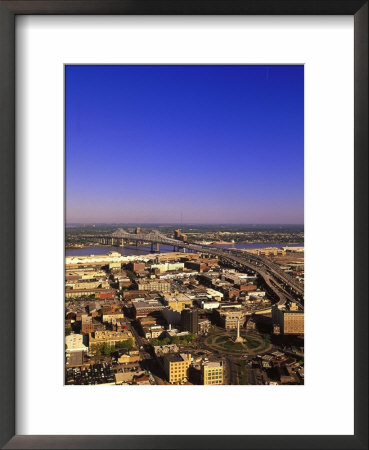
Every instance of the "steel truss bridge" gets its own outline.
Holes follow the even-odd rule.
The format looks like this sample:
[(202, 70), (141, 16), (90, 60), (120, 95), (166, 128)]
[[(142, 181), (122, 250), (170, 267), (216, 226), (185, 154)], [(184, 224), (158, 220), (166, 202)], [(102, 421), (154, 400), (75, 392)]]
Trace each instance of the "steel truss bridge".
[(303, 310), (304, 298), (304, 286), (295, 280), (281, 269), (277, 264), (262, 256), (234, 249), (219, 248), (215, 246), (210, 245), (189, 243), (181, 240), (170, 238), (155, 230), (148, 233), (128, 233), (124, 229), (120, 228), (108, 235), (106, 234), (99, 236), (87, 236), (100, 242), (124, 245), (124, 241), (156, 244), (156, 250), (159, 251), (160, 244), (171, 246), (178, 249), (181, 248), (191, 251), (205, 253), (213, 256), (217, 256), (222, 262), (240, 270), (244, 269), (253, 271), (261, 277), (267, 286), (278, 298), (281, 305), (289, 301), (295, 301)]

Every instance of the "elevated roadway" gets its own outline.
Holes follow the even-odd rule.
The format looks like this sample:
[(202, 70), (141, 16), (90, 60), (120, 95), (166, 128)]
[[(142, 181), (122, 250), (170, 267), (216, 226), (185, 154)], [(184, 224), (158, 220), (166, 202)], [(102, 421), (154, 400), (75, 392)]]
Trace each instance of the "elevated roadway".
[(236, 268), (250, 270), (259, 275), (264, 281), (268, 289), (272, 291), (281, 305), (289, 301), (295, 301), (303, 310), (304, 298), (304, 286), (282, 271), (279, 266), (268, 259), (262, 256), (247, 252), (234, 249), (225, 249), (210, 245), (189, 243), (176, 239), (168, 237), (155, 230), (148, 233), (140, 233), (136, 234), (127, 232), (123, 229), (119, 227), (113, 234), (98, 236), (89, 236), (94, 239), (110, 239), (112, 244), (116, 241), (130, 241), (168, 245), (177, 248), (184, 248), (196, 252), (202, 252), (213, 256), (217, 256), (221, 261), (230, 265)]

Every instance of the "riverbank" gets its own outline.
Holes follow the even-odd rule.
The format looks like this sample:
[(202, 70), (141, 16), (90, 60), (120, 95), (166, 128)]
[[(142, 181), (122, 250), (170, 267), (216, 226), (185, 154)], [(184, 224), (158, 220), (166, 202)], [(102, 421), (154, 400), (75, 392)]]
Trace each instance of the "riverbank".
[[(89, 246), (74, 248), (66, 247), (65, 252), (66, 256), (78, 256), (99, 255), (106, 254), (110, 252), (117, 252), (123, 255), (136, 255), (152, 253), (151, 249), (151, 245), (142, 245), (136, 246), (134, 243), (123, 247), (103, 245)], [(273, 248), (294, 247), (303, 247), (304, 245), (300, 243), (250, 243), (240, 244), (238, 243), (231, 246), (220, 246), (224, 248), (243, 249), (261, 249), (275, 247)], [(160, 245), (160, 253), (166, 253), (173, 252), (173, 247), (166, 245)]]

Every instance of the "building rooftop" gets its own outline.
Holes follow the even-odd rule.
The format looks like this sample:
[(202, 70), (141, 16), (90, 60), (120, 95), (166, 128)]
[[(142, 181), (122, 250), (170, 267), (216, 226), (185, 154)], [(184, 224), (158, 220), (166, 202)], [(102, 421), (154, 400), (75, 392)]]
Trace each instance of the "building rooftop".
[(223, 366), (223, 362), (221, 361), (207, 361), (209, 362), (204, 362), (203, 365), (205, 367), (213, 368), (217, 367), (221, 367)]
[(132, 302), (135, 309), (146, 308), (160, 307), (164, 308), (164, 305), (158, 301), (156, 300), (136, 300)]
[(70, 353), (70, 355), (67, 362), (67, 366), (81, 366), (83, 363), (83, 352), (81, 351), (78, 351)]
[(165, 357), (169, 362), (181, 362), (187, 360), (185, 359), (189, 359), (190, 355), (189, 354), (177, 353), (168, 353), (170, 354), (166, 354)]

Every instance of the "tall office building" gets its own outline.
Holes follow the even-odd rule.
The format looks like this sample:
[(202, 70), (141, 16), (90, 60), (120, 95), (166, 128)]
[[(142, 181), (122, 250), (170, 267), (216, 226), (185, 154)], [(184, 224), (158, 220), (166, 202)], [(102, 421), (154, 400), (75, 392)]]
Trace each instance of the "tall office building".
[(199, 330), (199, 317), (198, 310), (196, 309), (192, 309), (186, 308), (181, 311), (181, 325), (183, 330), (186, 330), (191, 332), (197, 334)]

